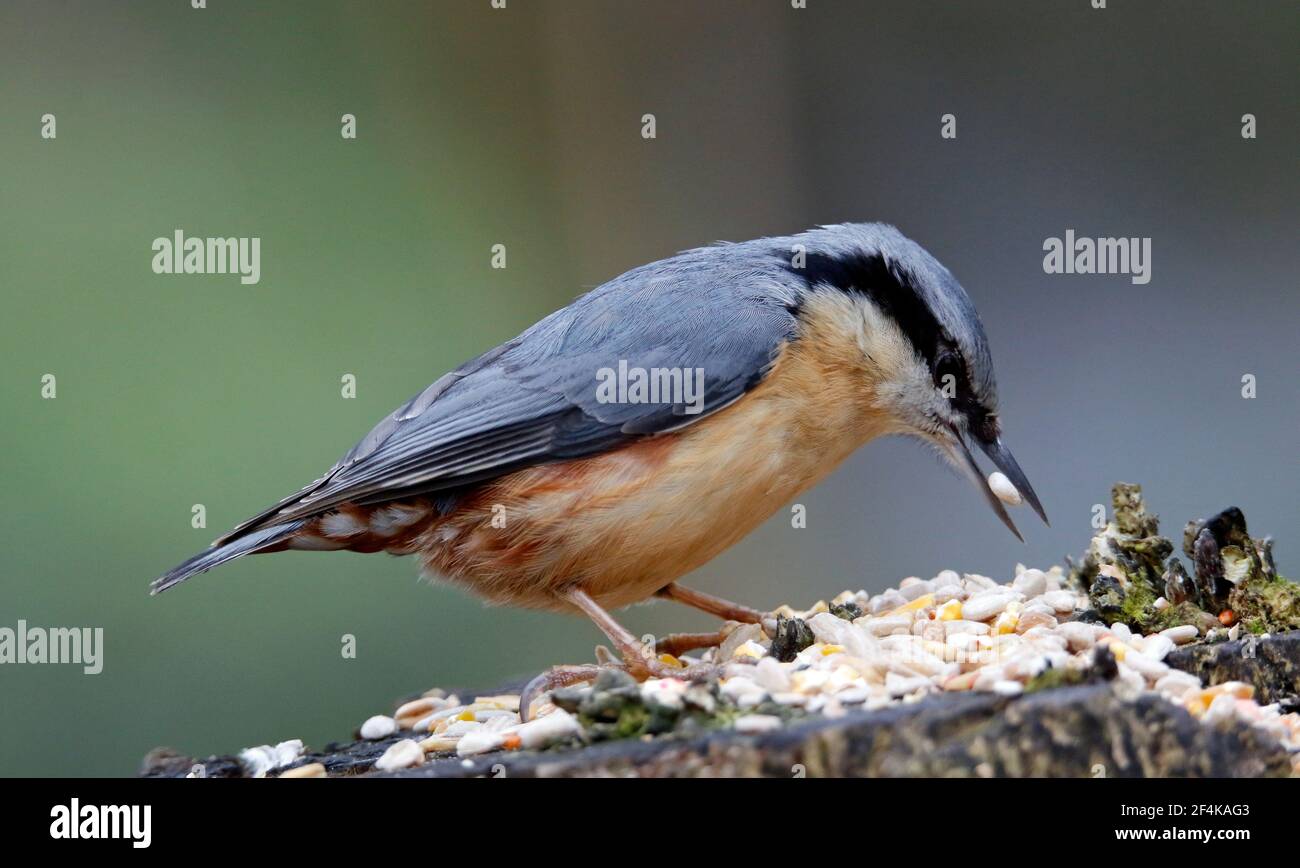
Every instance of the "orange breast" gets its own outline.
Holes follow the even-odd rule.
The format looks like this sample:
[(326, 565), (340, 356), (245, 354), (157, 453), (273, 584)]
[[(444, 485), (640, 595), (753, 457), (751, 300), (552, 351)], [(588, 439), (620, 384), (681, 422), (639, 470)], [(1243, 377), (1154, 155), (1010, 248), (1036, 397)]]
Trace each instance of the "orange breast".
[(840, 356), (795, 343), (786, 351), (764, 383), (735, 404), (678, 432), (645, 440), (599, 456), (529, 468), (485, 485), (450, 515), (430, 523), (412, 543), (429, 569), (496, 603), (547, 609), (568, 608), (556, 600), (556, 591), (576, 583), (607, 609), (639, 602), (734, 544), (797, 495), (822, 479), (861, 444), (890, 428), (875, 410), (862, 370), (838, 361)]

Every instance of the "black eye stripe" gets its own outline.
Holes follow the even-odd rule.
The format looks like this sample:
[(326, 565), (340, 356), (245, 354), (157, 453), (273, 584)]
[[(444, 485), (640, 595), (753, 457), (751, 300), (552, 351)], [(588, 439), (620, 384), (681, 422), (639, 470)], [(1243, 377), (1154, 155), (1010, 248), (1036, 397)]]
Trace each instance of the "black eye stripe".
[(945, 386), (944, 377), (951, 374), (954, 378), (954, 384), (959, 392), (969, 386), (965, 366), (960, 356), (945, 348), (939, 350), (933, 369), (933, 375), (937, 386)]
[[(803, 280), (809, 288), (828, 287), (868, 297), (885, 315), (889, 316), (922, 359), (936, 385), (942, 387), (938, 365), (946, 353), (956, 357), (957, 395), (950, 400), (953, 410), (969, 419), (972, 430), (985, 428), (996, 433), (996, 393), (986, 341), (975, 310), (955, 281), (940, 274), (933, 279), (942, 281), (936, 288), (924, 283), (901, 261), (870, 250), (833, 253), (806, 252), (798, 266), (791, 260), (789, 248), (772, 248), (771, 255), (788, 273)], [(940, 324), (930, 304), (947, 305), (941, 308), (955, 317), (962, 341), (959, 345), (953, 334)], [(791, 312), (798, 316), (798, 301)]]
[(941, 327), (917, 291), (911, 273), (880, 255), (856, 254), (840, 257), (808, 252), (802, 268), (796, 268), (783, 257), (789, 271), (805, 280), (810, 288), (822, 284), (832, 286), (843, 291), (860, 293), (869, 298), (894, 321), (925, 360), (928, 368), (933, 371), (940, 346), (952, 346), (952, 340)]
[(803, 268), (795, 268), (781, 251), (774, 251), (774, 255), (780, 257), (790, 272), (804, 279), (809, 287), (828, 285), (840, 290), (864, 295), (893, 320), (922, 357), (937, 387), (942, 388), (942, 374), (951, 372), (956, 376), (956, 395), (950, 400), (955, 409), (979, 425), (987, 412), (975, 397), (967, 362), (949, 333), (941, 327), (917, 290), (913, 276), (904, 268), (880, 255), (856, 254), (838, 257), (815, 253), (806, 254)]

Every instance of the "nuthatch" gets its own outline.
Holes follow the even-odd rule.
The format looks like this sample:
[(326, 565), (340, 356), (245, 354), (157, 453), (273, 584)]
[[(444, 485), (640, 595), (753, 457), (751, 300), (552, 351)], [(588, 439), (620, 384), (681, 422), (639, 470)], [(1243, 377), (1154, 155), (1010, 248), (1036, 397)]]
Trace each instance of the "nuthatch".
[[(818, 482), (857, 448), (878, 435), (907, 434), (928, 442), (975, 483), (1000, 519), (1020, 536), (971, 455), (972, 440), (1046, 522), (1039, 500), (1001, 438), (992, 361), (979, 316), (957, 279), (922, 248), (887, 224), (842, 224), (794, 235), (700, 248), (629, 271), (446, 375), (383, 420), (320, 479), (247, 521), (151, 584), (153, 594), (242, 555), (296, 549), (419, 554), (424, 567), (496, 604), (586, 613), (609, 638), (634, 676), (675, 675), (607, 612), (658, 594), (733, 621), (759, 622), (762, 613), (676, 584), (678, 579), (734, 544), (794, 497)], [(657, 650), (683, 650), (719, 641), (725, 632), (671, 636)], [(547, 686), (589, 678), (593, 667), (569, 667), (548, 674)]]

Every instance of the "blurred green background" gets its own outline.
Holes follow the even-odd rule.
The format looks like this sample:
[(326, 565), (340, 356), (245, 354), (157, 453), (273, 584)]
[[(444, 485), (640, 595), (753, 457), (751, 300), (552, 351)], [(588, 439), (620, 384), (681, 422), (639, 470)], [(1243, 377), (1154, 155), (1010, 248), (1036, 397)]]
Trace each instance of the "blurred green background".
[[(322, 747), (403, 695), (437, 685), (485, 685), (591, 657), (598, 633), (576, 618), (487, 608), (458, 591), (417, 581), (416, 563), (377, 555), (295, 553), (243, 560), (151, 600), (147, 582), (240, 520), (318, 476), (376, 421), (444, 372), (627, 268), (706, 242), (795, 232), (819, 222), (893, 221), (953, 269), (981, 309), (998, 363), (1008, 438), (1055, 520), (1050, 530), (1022, 517), (1029, 545), (1016, 544), (964, 483), (910, 443), (873, 444), (807, 497), (809, 528), (795, 531), (782, 514), (692, 578), (695, 586), (760, 606), (805, 605), (847, 587), (876, 589), (948, 567), (1008, 578), (1016, 560), (1046, 566), (1087, 544), (1089, 510), (1117, 479), (1139, 481), (1175, 536), (1185, 520), (1237, 503), (1257, 533), (1279, 534), (1282, 571), (1295, 575), (1296, 294), (1297, 7), (1291, 3), (1117, 3), (1098, 13), (1085, 0), (965, 4), (759, 0), (512, 0), (500, 11), (487, 2), (243, 2), (6, 0), (0, 8), (0, 237), (3, 547), (0, 551), (0, 626), (103, 626), (106, 667), (92, 678), (75, 666), (0, 666), (0, 774), (133, 774), (143, 753), (160, 743), (203, 755), (294, 737)], [(1153, 281), (1042, 274), (1042, 240), (1065, 232), (1153, 237)], [(151, 240), (180, 228), (188, 234), (262, 237), (262, 280), (152, 274)], [(637, 632), (706, 628), (707, 617), (660, 603), (624, 613)], [(958, 140), (940, 140), (939, 116), (957, 114)], [(1261, 137), (1243, 142), (1239, 117), (1256, 113)], [(1240, 376), (1257, 375), (1260, 398), (1241, 400)], [(643, 113), (657, 114), (658, 139), (640, 138)], [(508, 269), (488, 267), (495, 243), (507, 245)], [(58, 399), (40, 399), (44, 373), (57, 375)], [(357, 139), (340, 138), (342, 114), (358, 117)], [(189, 527), (194, 503), (207, 506), (208, 529)], [(341, 635), (357, 636), (358, 659), (341, 658)], [(57, 115), (57, 139), (39, 137), (44, 113)], [(339, 396), (345, 373), (357, 376), (357, 398)]]

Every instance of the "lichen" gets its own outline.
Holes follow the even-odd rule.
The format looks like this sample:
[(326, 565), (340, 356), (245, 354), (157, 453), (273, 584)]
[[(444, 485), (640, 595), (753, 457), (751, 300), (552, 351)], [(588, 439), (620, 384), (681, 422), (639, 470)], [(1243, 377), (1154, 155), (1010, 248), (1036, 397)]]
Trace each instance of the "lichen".
[(1118, 665), (1112, 652), (1107, 646), (1099, 645), (1094, 648), (1092, 659), (1086, 667), (1054, 667), (1050, 666), (1029, 680), (1026, 684), (1023, 693), (1029, 693), (1061, 687), (1100, 683), (1113, 680), (1118, 673)]
[(601, 673), (593, 684), (556, 689), (552, 694), (552, 703), (577, 716), (586, 740), (593, 742), (651, 737), (686, 738), (710, 731), (729, 728), (741, 715), (757, 713), (773, 715), (787, 721), (805, 715), (801, 710), (766, 701), (753, 708), (741, 709), (720, 695), (716, 682), (692, 684), (678, 701), (667, 703), (644, 697), (637, 682), (624, 672), (610, 669)]
[(1068, 686), (1075, 686), (1085, 683), (1086, 679), (1084, 670), (1064, 667), (1049, 667), (1026, 682), (1023, 693), (1027, 694), (1044, 690)]
[(1280, 576), (1270, 580), (1263, 579), (1238, 585), (1230, 592), (1228, 603), (1234, 615), (1246, 631), (1256, 635), (1281, 632), (1300, 628), (1300, 586)]
[(841, 604), (832, 604), (829, 608), (830, 614), (847, 621), (852, 621), (860, 617), (864, 614), (860, 606), (854, 601), (848, 601)]
[(1153, 604), (1164, 591), (1166, 570), (1165, 561), (1173, 551), (1172, 541), (1158, 535), (1158, 517), (1146, 510), (1139, 485), (1117, 482), (1112, 489), (1112, 508), (1114, 519), (1094, 537), (1081, 564), (1071, 566), (1070, 584), (1086, 592), (1093, 607), (1108, 623), (1123, 622), (1135, 630), (1148, 627), (1157, 614)]
[(1154, 609), (1156, 594), (1146, 585), (1132, 584), (1124, 597), (1120, 607), (1121, 620), (1131, 627), (1148, 631), (1150, 625), (1161, 613)]
[(1155, 613), (1154, 617), (1148, 619), (1149, 633), (1184, 625), (1196, 625), (1205, 635), (1219, 623), (1215, 618), (1194, 604), (1186, 601), (1172, 604), (1162, 610)]
[(778, 616), (774, 635), (771, 642), (769, 654), (780, 662), (790, 662), (803, 650), (813, 644), (815, 640), (813, 632), (802, 619)]
[(1122, 622), (1133, 629), (1148, 633), (1188, 624), (1196, 626), (1203, 636), (1239, 622), (1244, 630), (1255, 634), (1300, 629), (1300, 587), (1278, 576), (1273, 560), (1271, 538), (1250, 538), (1242, 511), (1233, 506), (1208, 519), (1189, 522), (1184, 529), (1182, 550), (1194, 568), (1191, 576), (1175, 554), (1171, 540), (1159, 535), (1158, 517), (1146, 510), (1140, 486), (1118, 482), (1112, 489), (1113, 520), (1094, 537), (1081, 563), (1071, 563), (1070, 584), (1087, 594), (1094, 617), (1106, 623)]
[(1120, 532), (1130, 537), (1152, 537), (1158, 533), (1158, 517), (1147, 512), (1139, 485), (1119, 482), (1112, 487), (1112, 506), (1116, 524)]

